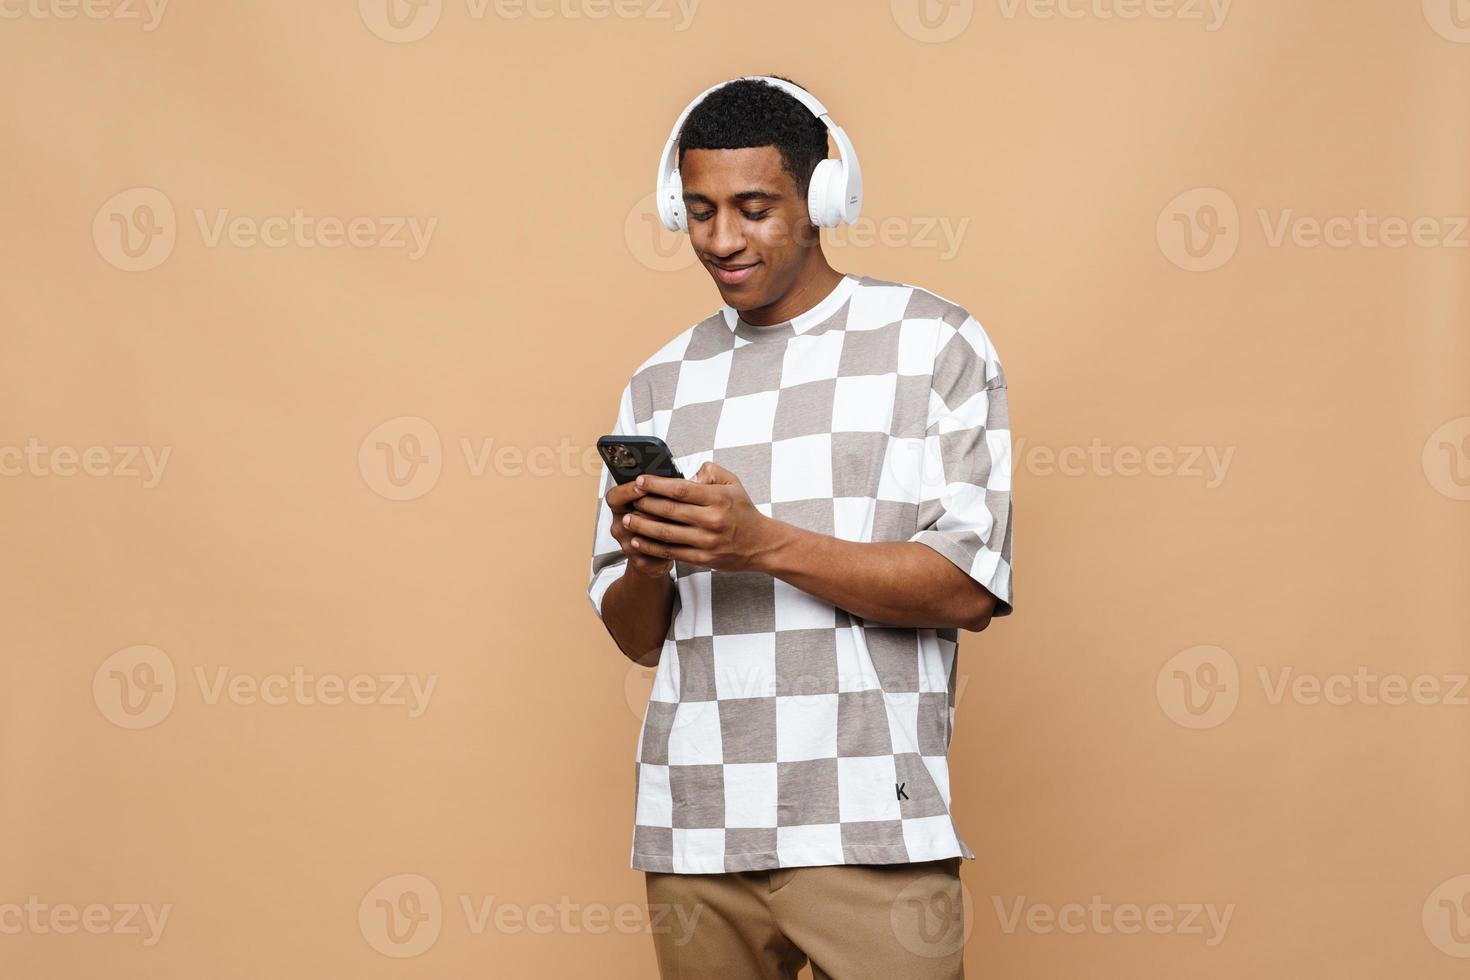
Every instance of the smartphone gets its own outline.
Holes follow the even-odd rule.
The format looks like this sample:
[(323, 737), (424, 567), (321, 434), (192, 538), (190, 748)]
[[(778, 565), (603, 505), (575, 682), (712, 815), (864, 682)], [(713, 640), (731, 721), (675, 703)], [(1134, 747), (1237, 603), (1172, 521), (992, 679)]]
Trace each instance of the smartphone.
[(673, 461), (673, 454), (663, 440), (656, 436), (634, 435), (604, 435), (598, 439), (597, 448), (617, 484), (624, 484), (631, 481), (641, 474), (678, 478), (685, 478)]

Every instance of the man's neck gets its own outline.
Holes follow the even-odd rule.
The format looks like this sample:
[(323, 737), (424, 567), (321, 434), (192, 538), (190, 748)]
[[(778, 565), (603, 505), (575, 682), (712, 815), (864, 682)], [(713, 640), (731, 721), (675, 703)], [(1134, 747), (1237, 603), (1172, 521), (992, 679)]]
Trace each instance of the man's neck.
[(740, 312), (741, 319), (755, 326), (769, 326), (790, 320), (813, 308), (831, 293), (844, 277), (827, 263), (825, 256), (818, 251), (810, 264), (814, 267), (810, 271), (804, 270), (791, 289), (777, 301), (760, 308)]

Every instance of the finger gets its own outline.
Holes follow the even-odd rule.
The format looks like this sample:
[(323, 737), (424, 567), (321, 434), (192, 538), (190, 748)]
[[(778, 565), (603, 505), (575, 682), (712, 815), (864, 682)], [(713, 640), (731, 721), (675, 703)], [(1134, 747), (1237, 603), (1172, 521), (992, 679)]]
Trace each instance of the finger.
[(711, 460), (704, 463), (696, 475), (701, 477), (700, 482), (707, 484), (730, 484), (738, 482), (733, 473)]
[(630, 482), (613, 486), (607, 493), (604, 498), (610, 508), (619, 513), (627, 510), (635, 500), (639, 499), (647, 494), (631, 480)]
[(639, 536), (632, 539), (632, 545), (640, 553), (710, 567), (710, 556), (702, 549), (663, 542)]
[(680, 524), (663, 521), (640, 514), (628, 514), (622, 520), (624, 527), (636, 536), (656, 539), (660, 541), (695, 546), (707, 544), (707, 533), (699, 529)]
[(705, 527), (709, 517), (708, 506), (685, 503), (654, 495), (647, 495), (633, 502), (630, 512), (649, 514), (673, 522), (698, 527)]
[(679, 501), (697, 504), (710, 503), (714, 498), (715, 491), (708, 485), (693, 482), (689, 480), (645, 474), (641, 474), (633, 483), (641, 486), (644, 491)]

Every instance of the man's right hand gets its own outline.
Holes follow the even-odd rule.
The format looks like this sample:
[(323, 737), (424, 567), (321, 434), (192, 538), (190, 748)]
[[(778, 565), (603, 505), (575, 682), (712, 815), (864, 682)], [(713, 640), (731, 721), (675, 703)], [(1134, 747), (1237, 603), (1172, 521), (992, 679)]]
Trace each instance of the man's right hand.
[(633, 507), (633, 501), (648, 494), (638, 488), (634, 480), (623, 484), (615, 485), (608, 491), (604, 498), (613, 515), (611, 532), (628, 558), (629, 570), (650, 578), (656, 578), (666, 575), (673, 566), (674, 560), (657, 558), (637, 550), (630, 542), (636, 535), (623, 525), (624, 514), (637, 513), (646, 518), (653, 519), (650, 515), (636, 511)]

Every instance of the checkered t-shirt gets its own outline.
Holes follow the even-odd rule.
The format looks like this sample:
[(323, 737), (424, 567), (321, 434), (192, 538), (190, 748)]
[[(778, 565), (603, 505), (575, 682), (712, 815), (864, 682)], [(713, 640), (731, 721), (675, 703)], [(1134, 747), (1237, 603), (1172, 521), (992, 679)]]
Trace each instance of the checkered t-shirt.
[[(973, 855), (953, 822), (947, 753), (955, 720), (957, 629), (901, 627), (863, 619), (765, 573), (721, 571), (678, 561), (671, 570), (677, 597), (641, 727), (635, 765), (636, 803), (630, 867), (650, 871), (701, 873), (852, 863), (904, 863)], [(752, 326), (727, 305), (682, 333), (639, 366), (623, 391), (614, 433), (659, 435), (687, 477), (709, 459), (735, 474), (762, 514), (809, 530), (855, 542), (921, 542), (949, 560), (998, 597), (996, 616), (1012, 612), (1010, 446), (1006, 382), (996, 350), (978, 322), (964, 309), (921, 288), (849, 274), (814, 308), (779, 325)], [(627, 560), (610, 532), (612, 513), (602, 499), (614, 481), (603, 466), (588, 593), (598, 616), (607, 587), (625, 572)]]

